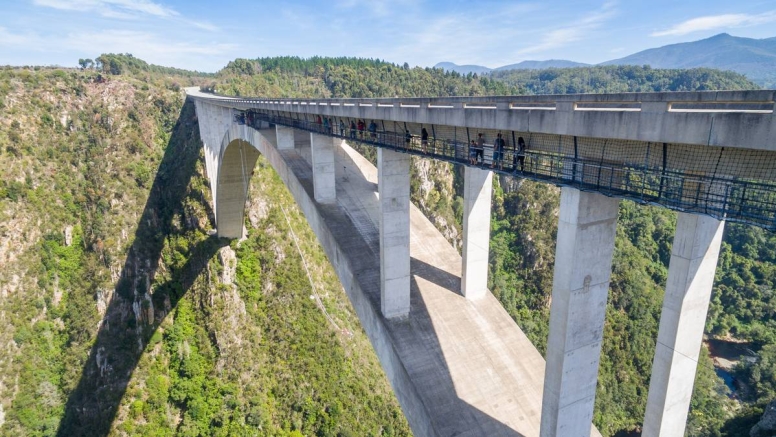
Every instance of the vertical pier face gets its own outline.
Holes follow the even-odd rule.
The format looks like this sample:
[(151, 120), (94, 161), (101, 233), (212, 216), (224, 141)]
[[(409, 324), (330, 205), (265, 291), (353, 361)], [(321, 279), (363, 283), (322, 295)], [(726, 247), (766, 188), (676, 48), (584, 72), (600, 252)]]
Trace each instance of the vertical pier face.
[(295, 144), (294, 137), (294, 129), (289, 127), (285, 127), (280, 125), (276, 125), (276, 136), (277, 148), (280, 150), (285, 150), (294, 149)]
[(380, 250), (380, 274), (381, 308), (384, 317), (388, 318), (408, 316), (410, 308), (410, 167), (411, 156), (381, 148), (378, 151), (378, 184), (380, 207), (379, 234)]
[(697, 367), (697, 362), (724, 229), (724, 222), (710, 217), (683, 213), (678, 213), (676, 232), (673, 244), (656, 348), (642, 435), (646, 437), (680, 437), (684, 435)]
[(232, 110), (201, 101), (196, 101), (196, 106), (200, 135), (202, 141), (204, 146), (206, 170), (210, 184), (213, 201), (214, 212), (217, 213), (218, 193), (218, 184), (223, 142), (224, 137), (232, 122)]
[[(312, 156), (312, 160), (314, 191), (315, 200), (320, 203), (332, 203), (336, 201), (335, 166), (335, 141), (342, 142), (332, 137), (311, 133), (310, 137)], [(293, 140), (293, 129), (292, 131), (292, 142)]]
[(464, 198), (462, 271), (461, 292), (467, 299), (475, 299), (483, 297), (487, 292), (488, 264), (492, 184), (492, 172), (466, 166), (464, 176)]
[(619, 201), (599, 194), (583, 192), (573, 188), (562, 188), (556, 250), (549, 337), (547, 349), (540, 435), (544, 437), (589, 436), (591, 430), (602, 339), (614, 246)]

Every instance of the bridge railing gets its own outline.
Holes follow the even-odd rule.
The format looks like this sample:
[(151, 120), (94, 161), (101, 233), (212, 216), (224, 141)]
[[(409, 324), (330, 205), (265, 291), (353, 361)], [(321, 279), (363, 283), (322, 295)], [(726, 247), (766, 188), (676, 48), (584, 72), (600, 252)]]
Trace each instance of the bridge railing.
[(504, 149), (502, 157), (493, 156), (493, 146), (486, 146), (484, 153), (478, 155), (469, 142), (429, 136), (426, 141), (415, 135), (382, 129), (371, 130), (367, 127), (352, 129), (349, 122), (343, 130), (337, 122), (328, 126), (323, 123), (252, 110), (245, 123), (252, 124), (262, 121), (378, 147), (383, 147), (396, 151), (492, 170), (500, 174), (574, 187), (584, 191), (595, 191), (607, 195), (665, 207), (675, 210), (704, 214), (729, 221), (747, 223), (776, 232), (776, 184), (759, 181), (683, 172), (635, 163), (594, 160), (545, 151), (531, 150), (530, 140), (525, 151), (519, 151), (514, 143)]

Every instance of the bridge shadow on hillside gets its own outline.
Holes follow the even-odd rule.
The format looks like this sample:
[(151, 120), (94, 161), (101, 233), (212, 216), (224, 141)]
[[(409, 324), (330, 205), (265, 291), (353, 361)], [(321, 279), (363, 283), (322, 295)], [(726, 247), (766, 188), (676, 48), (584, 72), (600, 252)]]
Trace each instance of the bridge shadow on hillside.
[[(193, 103), (187, 101), (182, 108), (154, 180), (146, 205), (140, 218), (133, 243), (129, 250), (121, 273), (77, 385), (69, 395), (57, 433), (58, 437), (85, 436), (104, 436), (108, 434), (131, 378), (147, 345), (162, 322), (192, 286), (213, 255), (228, 242), (212, 236), (200, 241), (189, 250), (185, 264), (177, 269), (167, 267), (164, 282), (154, 284), (166, 237), (177, 235), (184, 235), (196, 227), (192, 210), (184, 207), (184, 201), (199, 202), (212, 219), (213, 215), (203, 193), (189, 190), (189, 183), (195, 174), (201, 147)], [(173, 223), (176, 217), (182, 218), (183, 225)], [(154, 283), (153, 292), (147, 288)]]

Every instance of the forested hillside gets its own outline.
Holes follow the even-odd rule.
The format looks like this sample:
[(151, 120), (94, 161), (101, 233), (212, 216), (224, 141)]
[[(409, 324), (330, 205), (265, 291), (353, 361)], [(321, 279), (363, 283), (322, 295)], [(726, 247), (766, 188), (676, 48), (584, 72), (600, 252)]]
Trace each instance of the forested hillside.
[[(481, 77), (355, 58), (275, 58), (233, 61), (218, 74), (208, 76), (157, 67), (125, 55), (104, 55), (97, 59), (97, 71), (0, 69), (0, 327), (0, 435), (237, 435), (409, 435), (409, 429), (346, 298), (313, 235), (273, 171), (261, 160), (255, 172), (246, 222), (248, 237), (243, 241), (223, 241), (211, 236), (212, 214), (193, 108), (183, 103), (180, 87), (194, 83), (228, 94), (307, 97), (378, 97), (757, 88), (739, 75), (708, 70), (660, 70), (638, 67), (600, 67), (499, 74)], [(756, 229), (728, 224), (707, 328), (710, 335), (747, 342), (761, 359), (741, 362), (737, 375), (747, 388), (738, 392), (746, 403), (731, 400), (708, 355), (702, 354), (687, 435), (746, 436), (776, 392), (776, 302), (772, 296), (776, 269), (776, 237)], [(606, 437), (637, 429), (642, 421), (675, 218), (671, 211), (622, 202), (594, 421)], [(543, 352), (547, 334), (559, 192), (554, 186), (502, 177), (494, 186), (490, 265), (490, 288), (538, 348)], [(422, 159), (413, 159), (412, 198), (454, 245), (460, 244), (461, 169)], [(336, 326), (321, 315), (301, 258), (312, 266), (312, 280)], [(301, 243), (301, 255), (295, 247), (291, 227)]]
[[(211, 236), (212, 216), (193, 104), (185, 104), (179, 86), (192, 81), (142, 67), (115, 76), (94, 71), (0, 69), (0, 284), (0, 436), (182, 435), (375, 436), (409, 435), (409, 429), (372, 350), (333, 271), (282, 183), (264, 162), (255, 169), (245, 241), (225, 241)], [(311, 279), (336, 325), (330, 323), (312, 299)], [(291, 228), (300, 241), (301, 254), (293, 243)], [(311, 268), (309, 279), (302, 265), (302, 255)]]

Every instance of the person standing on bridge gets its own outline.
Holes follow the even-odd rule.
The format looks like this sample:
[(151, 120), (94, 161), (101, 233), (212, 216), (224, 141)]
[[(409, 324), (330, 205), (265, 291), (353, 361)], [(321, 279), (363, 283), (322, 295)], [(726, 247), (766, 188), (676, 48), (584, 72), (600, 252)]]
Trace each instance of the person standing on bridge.
[(344, 137), (346, 135), (345, 130), (346, 132), (346, 127), (343, 120), (341, 119), (340, 118), (339, 125), (340, 135)]
[(328, 134), (332, 133), (331, 132), (330, 127), (330, 123), (328, 118), (324, 117), (323, 119), (323, 123), (324, 131)]
[(411, 146), (412, 136), (409, 130), (407, 129), (405, 132), (405, 148), (409, 150), (410, 146)]
[(365, 138), (364, 137), (365, 122), (359, 119), (358, 121), (357, 128), (359, 132), (359, 138), (361, 139)]
[(421, 133), (421, 142), (423, 153), (427, 153), (428, 143), (428, 133), (425, 127), (423, 127)]
[(484, 146), (485, 140), (482, 133), (478, 133), (478, 137), (475, 150), (476, 150), (476, 157), (481, 165), (484, 164)]
[(350, 138), (352, 139), (356, 139), (356, 131), (357, 127), (355, 121), (351, 120), (350, 125)]
[(369, 125), (368, 129), (370, 133), (370, 137), (372, 141), (376, 141), (377, 137), (376, 130), (377, 130), (377, 126), (374, 120), (372, 120)]
[(477, 147), (475, 141), (476, 140), (471, 140), (470, 144), (469, 145), (469, 160), (471, 165), (475, 165), (477, 161)]
[(518, 137), (517, 146), (515, 157), (516, 162), (513, 160), (513, 165), (517, 171), (517, 166), (519, 163), (520, 171), (524, 171), (524, 166), (526, 145), (523, 137)]
[(502, 137), (501, 131), (499, 132), (496, 139), (494, 143), (494, 148), (492, 157), (491, 168), (494, 168), (495, 165), (498, 165), (500, 170), (503, 170), (503, 158), (505, 143), (505, 141)]

